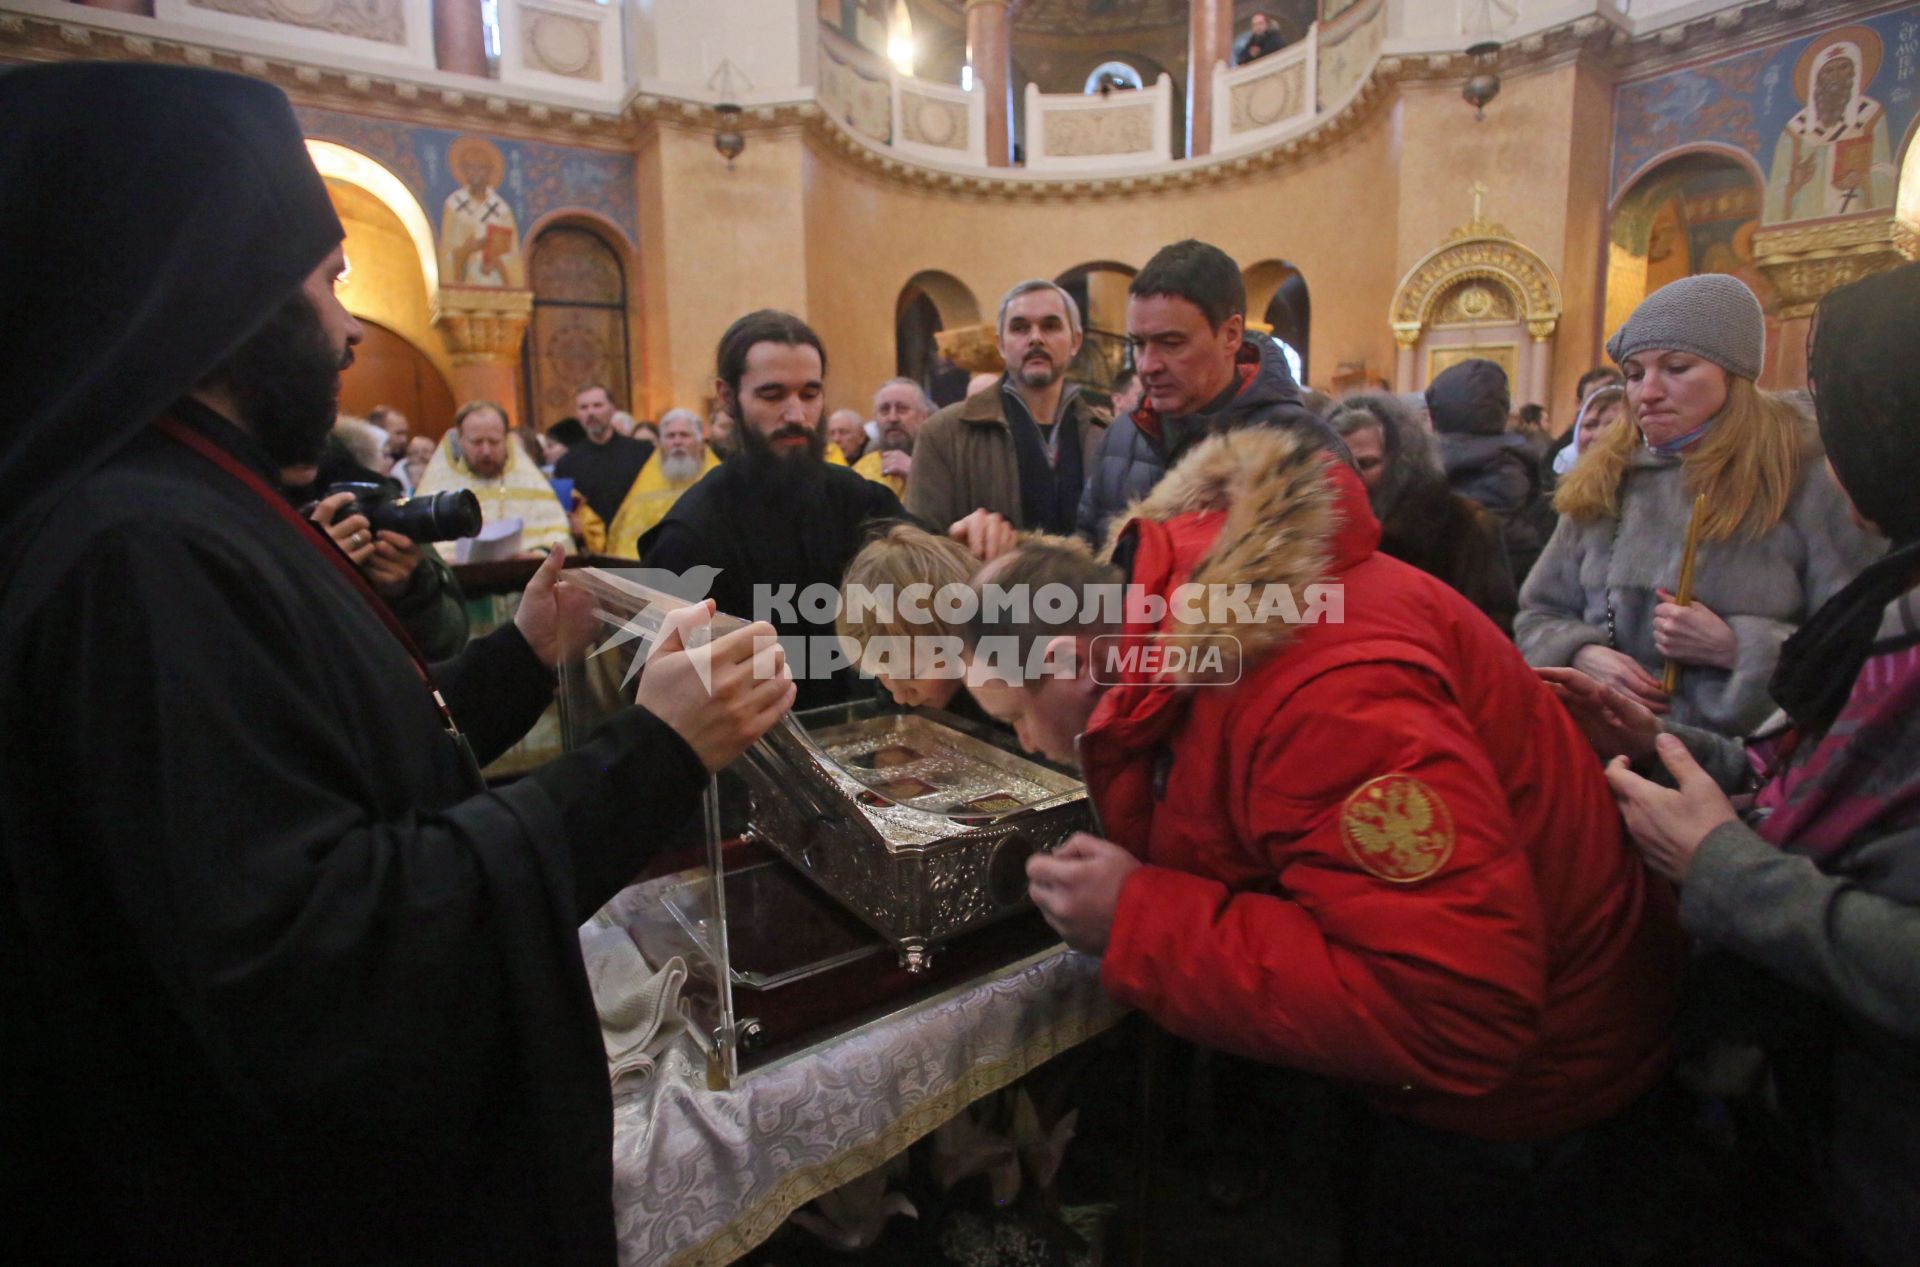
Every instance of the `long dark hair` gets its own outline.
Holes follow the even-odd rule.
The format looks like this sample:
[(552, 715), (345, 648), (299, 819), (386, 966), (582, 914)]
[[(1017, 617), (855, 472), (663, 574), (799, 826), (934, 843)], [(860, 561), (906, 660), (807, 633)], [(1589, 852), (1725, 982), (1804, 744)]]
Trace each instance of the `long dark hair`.
[(779, 343), (791, 346), (810, 346), (819, 355), (823, 377), (827, 367), (827, 355), (819, 337), (805, 321), (791, 313), (774, 309), (761, 309), (743, 316), (730, 325), (719, 342), (716, 355), (716, 374), (736, 399), (749, 352), (754, 345), (765, 342)]

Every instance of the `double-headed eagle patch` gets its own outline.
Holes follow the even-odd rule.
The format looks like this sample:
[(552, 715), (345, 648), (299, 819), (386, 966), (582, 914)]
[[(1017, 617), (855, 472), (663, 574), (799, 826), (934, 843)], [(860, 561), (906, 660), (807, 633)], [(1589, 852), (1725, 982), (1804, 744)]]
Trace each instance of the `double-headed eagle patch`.
[(1353, 792), (1342, 805), (1340, 825), (1344, 846), (1357, 865), (1376, 877), (1394, 883), (1414, 883), (1435, 874), (1452, 855), (1456, 835), (1449, 810), (1440, 796), (1424, 783), (1407, 775), (1391, 774), (1372, 779)]

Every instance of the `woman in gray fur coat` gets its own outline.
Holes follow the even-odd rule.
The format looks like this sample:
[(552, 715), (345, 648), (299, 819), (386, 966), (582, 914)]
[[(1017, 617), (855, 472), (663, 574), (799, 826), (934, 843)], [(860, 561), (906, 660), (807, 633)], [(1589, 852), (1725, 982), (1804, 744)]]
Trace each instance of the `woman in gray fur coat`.
[[(1571, 666), (1679, 722), (1730, 735), (1749, 733), (1775, 710), (1767, 688), (1783, 643), (1798, 625), (1881, 552), (1850, 519), (1845, 498), (1824, 471), (1817, 438), (1795, 407), (1755, 386), (1765, 350), (1761, 306), (1746, 285), (1726, 275), (1701, 275), (1670, 283), (1647, 298), (1609, 342), (1608, 352), (1626, 373), (1630, 426), (1610, 430), (1564, 479), (1554, 501), (1562, 520), (1521, 592), (1515, 642), (1534, 666)], [(1692, 604), (1683, 607), (1673, 601), (1696, 495), (1705, 498)], [(1668, 660), (1681, 665), (1678, 690), (1671, 698), (1661, 685)]]
[[(1911, 350), (1920, 334), (1920, 265), (1910, 265), (1834, 291), (1820, 305), (1810, 362), (1818, 383), (1819, 422), (1836, 476), (1858, 514), (1894, 547), (1812, 615), (1784, 647), (1772, 688), (1789, 722), (1786, 729), (1742, 743), (1658, 718), (1624, 695), (1569, 669), (1542, 670), (1609, 764), (1608, 778), (1648, 866), (1681, 886), (1681, 916), (1698, 947), (1691, 991), (1698, 1036), (1759, 1043), (1772, 1065), (1763, 1098), (1787, 1129), (1760, 1133), (1751, 1173), (1769, 1184), (1752, 1216), (1769, 1233), (1782, 1210), (1823, 1194), (1835, 1228), (1805, 1238), (1817, 1262), (1906, 1267), (1920, 1260), (1914, 1241), (1920, 1229), (1920, 502), (1912, 492), (1920, 466), (1920, 378), (1911, 369)], [(1760, 971), (1742, 978), (1728, 971), (1737, 961)]]

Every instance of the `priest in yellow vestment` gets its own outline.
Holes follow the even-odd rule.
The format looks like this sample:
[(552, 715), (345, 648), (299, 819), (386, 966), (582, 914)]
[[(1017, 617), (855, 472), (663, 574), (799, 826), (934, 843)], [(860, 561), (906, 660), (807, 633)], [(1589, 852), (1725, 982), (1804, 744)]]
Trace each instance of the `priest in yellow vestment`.
[[(555, 543), (572, 550), (572, 538), (567, 516), (550, 484), (519, 443), (509, 437), (505, 411), (489, 402), (472, 402), (461, 407), (452, 426), (442, 438), (417, 487), (416, 497), (454, 489), (468, 489), (479, 499), (485, 523), (496, 524), (512, 517), (522, 522), (521, 552), (545, 554)], [(457, 542), (441, 542), (437, 547), (448, 561), (457, 561)]]
[(700, 416), (687, 409), (672, 409), (659, 420), (660, 444), (641, 470), (621, 504), (608, 531), (606, 552), (623, 558), (638, 559), (638, 539), (664, 518), (679, 497), (721, 462), (704, 440)]

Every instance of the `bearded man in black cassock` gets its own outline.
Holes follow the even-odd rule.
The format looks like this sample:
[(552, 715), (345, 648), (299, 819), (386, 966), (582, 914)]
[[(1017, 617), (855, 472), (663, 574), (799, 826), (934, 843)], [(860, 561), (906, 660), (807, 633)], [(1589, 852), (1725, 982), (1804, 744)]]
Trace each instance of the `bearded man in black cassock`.
[(0, 1140), (0, 1226), (16, 1262), (608, 1264), (614, 1261), (609, 1077), (575, 927), (637, 871), (655, 842), (693, 811), (702, 784), (786, 709), (793, 687), (733, 636), (688, 654), (677, 623), (643, 673), (638, 701), (578, 750), (508, 787), (488, 792), (476, 769), (523, 734), (553, 696), (555, 664), (585, 641), (584, 596), (549, 557), (510, 624), (444, 665), (426, 666), (339, 548), (277, 494), (274, 472), (318, 453), (359, 328), (335, 296), (343, 233), (284, 95), (264, 82), (181, 67), (71, 64), (0, 72), (0, 400), (0, 924)]
[(811, 620), (798, 596), (814, 585), (837, 594), (844, 571), (875, 523), (909, 517), (894, 493), (885, 486), (826, 462), (822, 425), (826, 356), (818, 335), (795, 315), (762, 309), (739, 319), (727, 330), (718, 347), (716, 390), (722, 408), (736, 420), (739, 452), (684, 493), (662, 521), (639, 540), (640, 559), (648, 567), (683, 573), (702, 565), (719, 569), (711, 591), (720, 611), (742, 617), (767, 615), (805, 672), (798, 674), (798, 709), (827, 705), (845, 700), (860, 679), (851, 666), (826, 674), (817, 670), (836, 634), (833, 615)]

